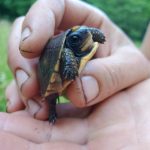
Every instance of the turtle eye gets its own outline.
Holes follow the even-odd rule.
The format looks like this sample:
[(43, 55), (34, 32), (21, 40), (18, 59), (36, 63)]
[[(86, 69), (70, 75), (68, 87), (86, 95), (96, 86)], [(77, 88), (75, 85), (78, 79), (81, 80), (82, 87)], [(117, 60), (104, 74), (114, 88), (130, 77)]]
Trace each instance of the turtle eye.
[(81, 37), (78, 35), (72, 35), (70, 38), (70, 42), (73, 44), (75, 44), (80, 43)]
[(81, 44), (82, 46), (83, 39), (82, 35), (79, 34), (81, 33), (73, 33), (69, 35), (66, 40), (66, 44), (65, 42), (67, 48), (69, 48), (73, 50), (80, 50), (81, 48)]

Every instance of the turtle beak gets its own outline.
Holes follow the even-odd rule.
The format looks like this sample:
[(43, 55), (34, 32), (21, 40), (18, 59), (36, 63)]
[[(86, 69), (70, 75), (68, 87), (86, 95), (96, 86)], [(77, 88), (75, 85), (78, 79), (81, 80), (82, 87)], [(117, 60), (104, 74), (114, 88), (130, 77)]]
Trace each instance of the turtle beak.
[(91, 31), (92, 37), (94, 42), (98, 42), (103, 44), (106, 40), (105, 41), (105, 36), (104, 35), (100, 29), (94, 28), (90, 27), (92, 28), (89, 28), (90, 33)]

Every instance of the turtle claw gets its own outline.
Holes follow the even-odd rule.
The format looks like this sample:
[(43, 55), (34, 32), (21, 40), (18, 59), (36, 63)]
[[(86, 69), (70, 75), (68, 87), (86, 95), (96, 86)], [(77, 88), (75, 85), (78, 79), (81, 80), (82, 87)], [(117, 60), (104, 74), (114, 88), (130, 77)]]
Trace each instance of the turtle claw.
[(72, 67), (74, 66), (70, 66), (65, 68), (63, 73), (64, 79), (65, 80), (74, 80), (77, 75), (78, 77), (78, 71), (77, 70)]
[(49, 123), (55, 124), (57, 119), (57, 113), (56, 112), (52, 112), (54, 113), (50, 114), (48, 119), (49, 121)]
[(56, 92), (56, 94), (51, 95), (48, 97), (47, 98), (49, 105), (49, 115), (48, 119), (49, 123), (55, 124), (55, 123), (57, 119), (56, 105), (57, 97), (59, 100), (59, 96)]

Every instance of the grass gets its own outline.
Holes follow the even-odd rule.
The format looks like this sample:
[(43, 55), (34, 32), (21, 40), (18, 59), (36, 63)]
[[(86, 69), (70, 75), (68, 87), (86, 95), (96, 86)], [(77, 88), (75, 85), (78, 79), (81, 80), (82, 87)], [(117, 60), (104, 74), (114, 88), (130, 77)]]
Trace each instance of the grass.
[(6, 106), (5, 95), (5, 91), (6, 87), (11, 80), (12, 79), (12, 75), (8, 67), (7, 62), (7, 45), (8, 37), (10, 30), (11, 24), (8, 22), (3, 20), (1, 21), (0, 22), (0, 57), (1, 55), (0, 64), (0, 111), (5, 111)]

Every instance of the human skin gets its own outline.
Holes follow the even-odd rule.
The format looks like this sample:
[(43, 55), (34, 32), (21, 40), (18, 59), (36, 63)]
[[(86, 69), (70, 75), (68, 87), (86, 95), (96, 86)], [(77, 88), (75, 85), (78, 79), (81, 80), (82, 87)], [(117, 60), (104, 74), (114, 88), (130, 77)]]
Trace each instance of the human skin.
[(149, 63), (146, 58), (142, 55), (132, 42), (110, 19), (101, 11), (83, 2), (75, 0), (50, 0), (52, 1), (44, 0), (39, 0), (30, 9), (25, 18), (20, 18), (16, 20), (12, 28), (9, 40), (8, 59), (8, 63), (15, 77), (20, 97), (20, 100), (13, 100), (7, 95), (8, 102), (7, 109), (9, 113), (23, 108), (23, 103), (27, 106), (36, 102), (37, 102), (37, 112), (33, 115), (39, 119), (46, 119), (48, 115), (47, 112), (47, 103), (41, 103), (39, 96), (39, 88), (36, 69), (39, 56), (48, 39), (58, 32), (69, 28), (75, 25), (85, 25), (100, 28), (107, 38), (105, 44), (101, 44), (96, 53), (95, 58), (88, 63), (80, 75), (66, 90), (66, 94), (71, 101), (75, 106), (82, 107), (91, 106), (100, 102), (117, 92), (134, 84), (145, 79), (149, 76), (149, 71), (148, 69)]
[[(43, 150), (67, 150), (65, 149), (74, 150), (115, 150), (146, 150), (150, 149), (150, 109), (150, 91), (149, 93), (150, 85), (150, 78), (120, 92), (93, 107), (93, 111), (87, 116), (81, 119), (79, 118), (66, 117), (71, 112), (61, 107), (57, 110), (63, 109), (64, 116), (58, 119), (55, 125), (51, 125), (48, 121), (42, 121), (35, 119), (29, 114), (27, 110), (13, 113), (9, 114), (5, 113), (0, 113), (0, 147), (3, 147), (3, 149), (8, 150), (13, 147), (13, 149), (28, 150), (36, 149)], [(9, 87), (10, 93), (13, 94), (14, 90), (13, 86)]]
[[(13, 146), (14, 149), (19, 149), (23, 150), (34, 149), (47, 150), (45, 149), (61, 150), (65, 149), (76, 150), (106, 150), (127, 149), (136, 150), (140, 148), (144, 150), (150, 147), (149, 143), (150, 139), (149, 134), (149, 102), (150, 95), (149, 92), (150, 83), (149, 76), (149, 62), (122, 31), (114, 24), (113, 24), (103, 12), (82, 2), (73, 0), (52, 0), (50, 1), (42, 0), (37, 2), (30, 10), (25, 18), (20, 18), (16, 20), (13, 26), (9, 41), (8, 61), (11, 69), (14, 74), (16, 80), (11, 83), (7, 89), (6, 94), (8, 101), (7, 110), (14, 113), (9, 114), (5, 113), (0, 113), (0, 146), (7, 150)], [(47, 40), (56, 32), (69, 28), (75, 25), (86, 25), (100, 28), (106, 36), (106, 43), (100, 46), (94, 59), (88, 63), (80, 75), (68, 88), (66, 94), (73, 104), (76, 106), (84, 108), (84, 110), (75, 108), (69, 104), (59, 105), (57, 107), (59, 118), (54, 126), (45, 121), (41, 121), (46, 119), (48, 115), (48, 106), (46, 102), (42, 103), (38, 95), (39, 90), (36, 73), (37, 58), (40, 54)], [(23, 111), (13, 112), (23, 109), (25, 104), (27, 108)], [(29, 27), (31, 33), (29, 36), (29, 30), (26, 28)], [(21, 53), (19, 53), (19, 46)]]
[(150, 22), (147, 27), (147, 29), (142, 43), (141, 48), (142, 52), (145, 54), (148, 59), (150, 59), (150, 55), (149, 51), (150, 45)]

